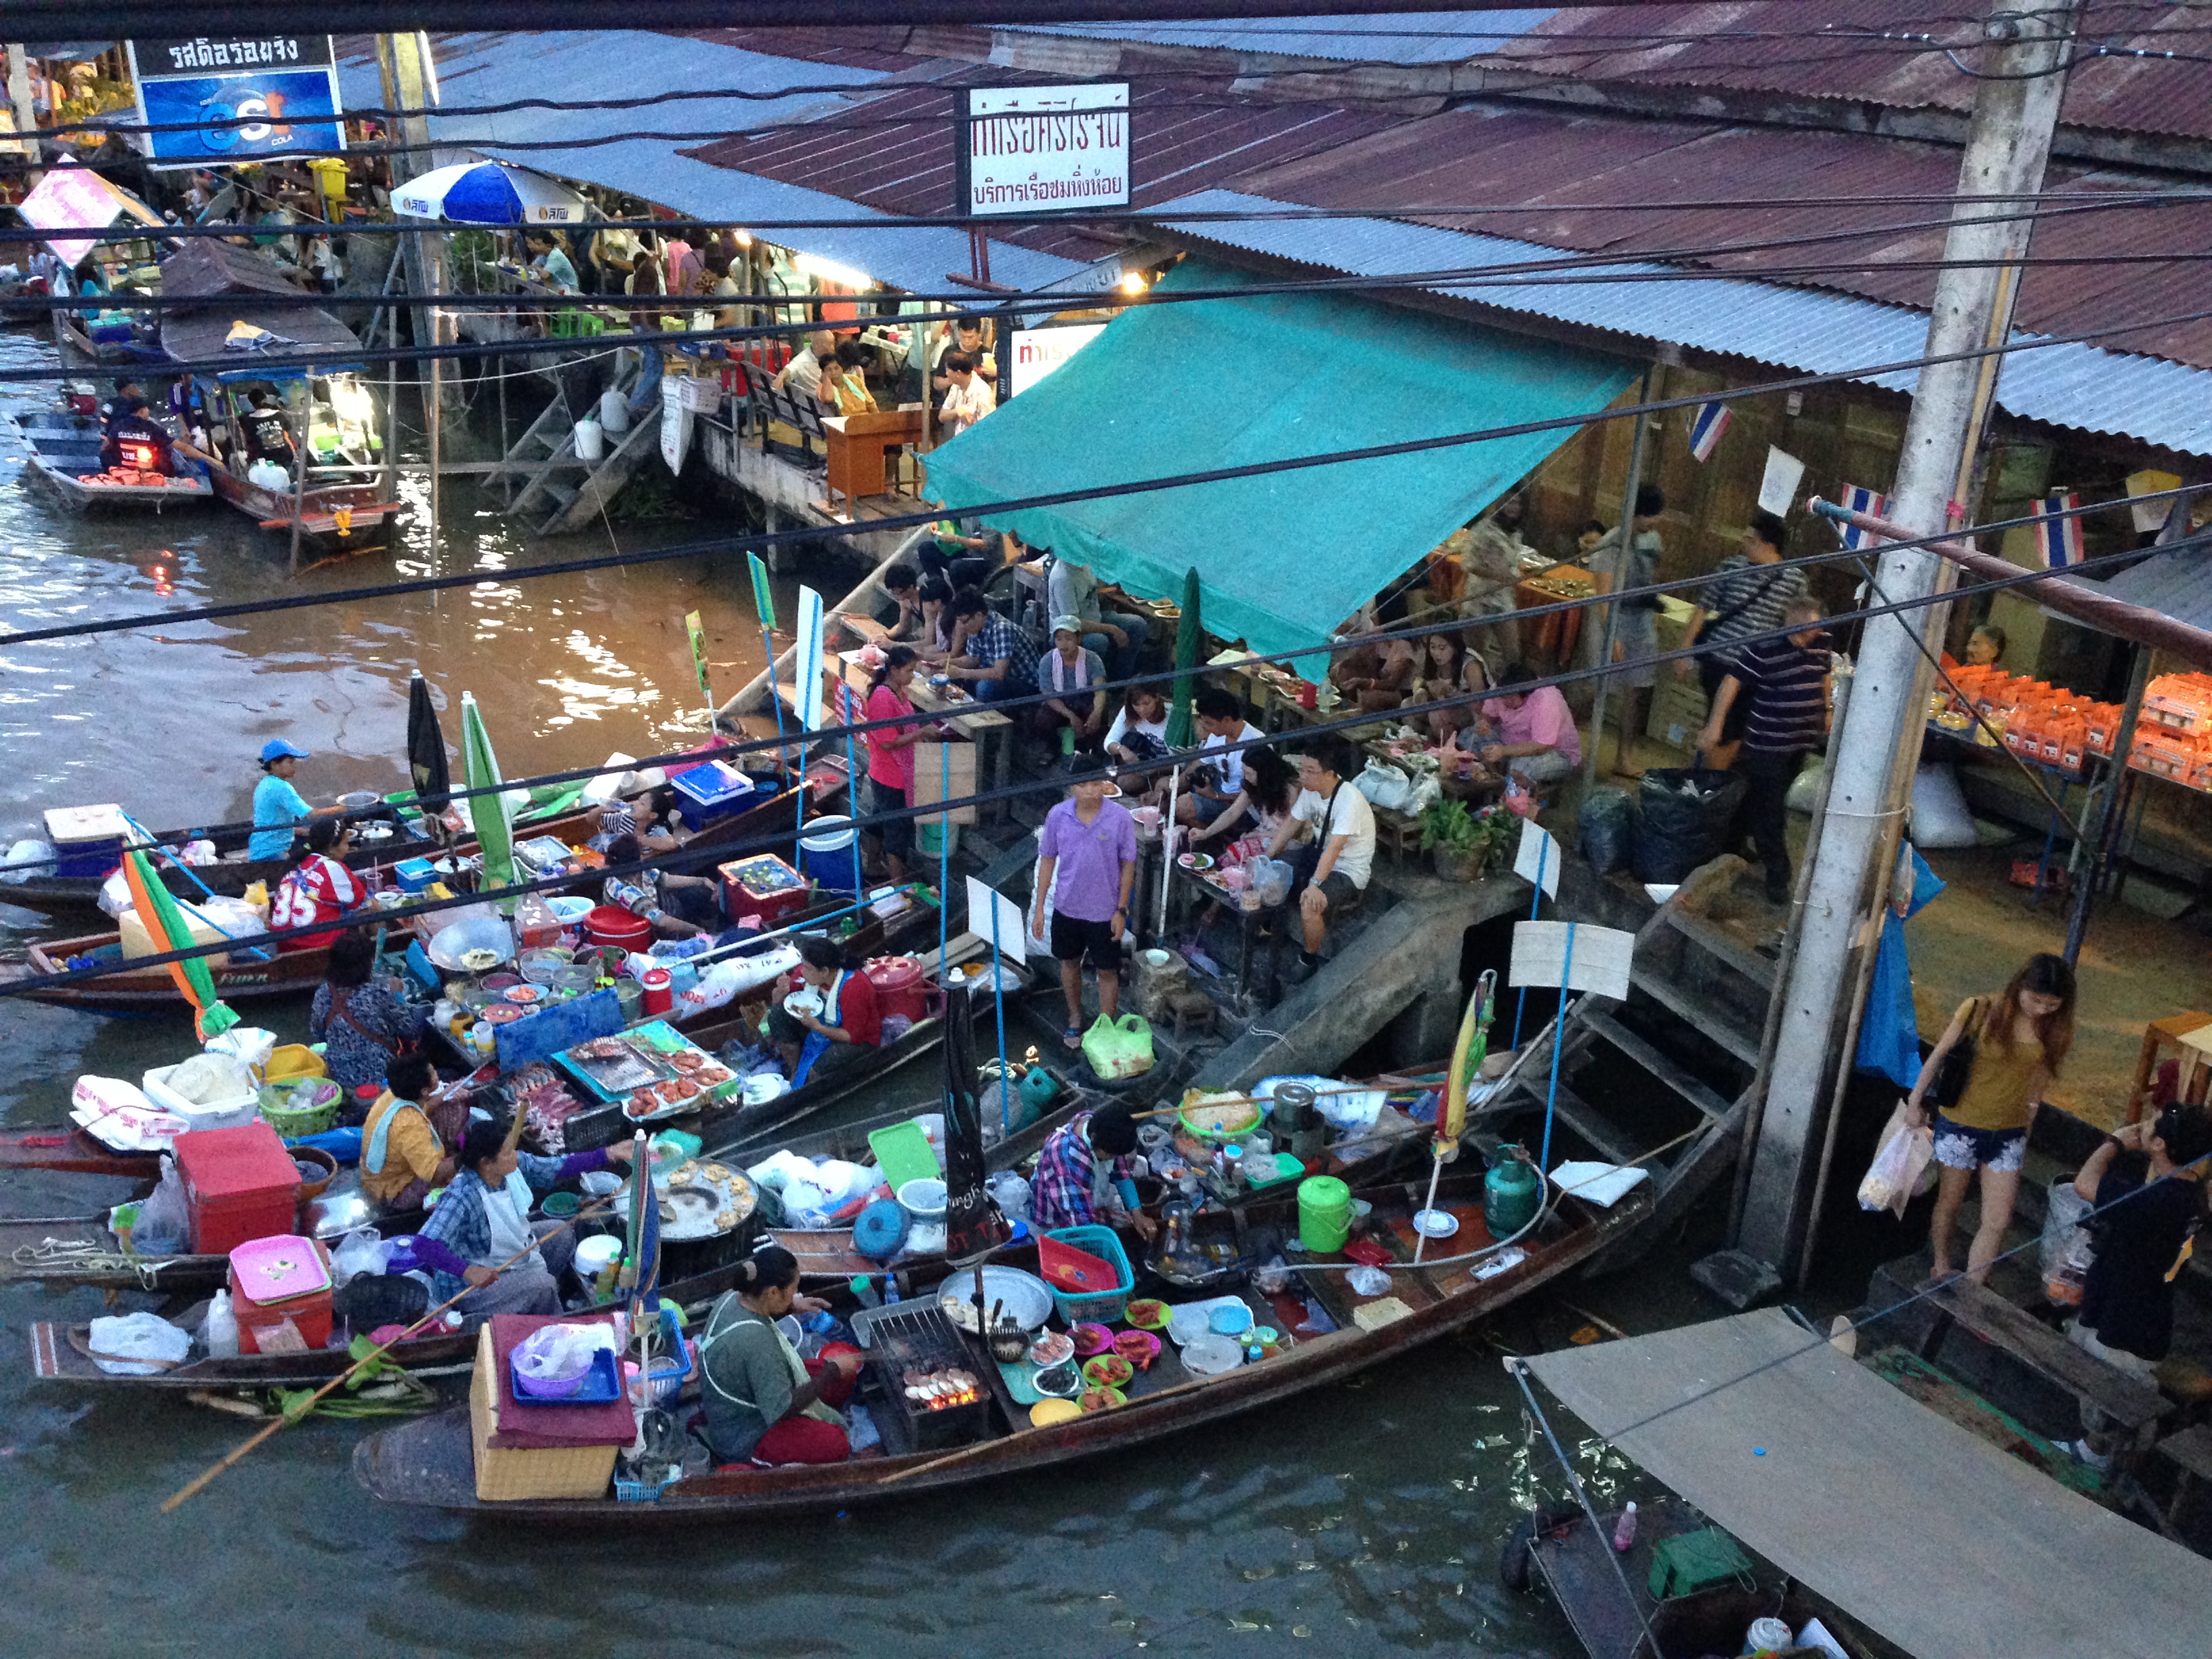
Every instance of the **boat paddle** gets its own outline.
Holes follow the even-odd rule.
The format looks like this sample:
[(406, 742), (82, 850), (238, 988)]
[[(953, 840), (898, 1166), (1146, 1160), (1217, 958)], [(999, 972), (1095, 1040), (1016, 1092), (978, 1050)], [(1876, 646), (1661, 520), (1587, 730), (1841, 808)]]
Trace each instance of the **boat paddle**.
[[(346, 1383), (358, 1372), (388, 1352), (392, 1347), (410, 1339), (477, 1287), (465, 1285), (463, 1290), (423, 1315), (411, 1325), (382, 1346), (374, 1348), (309, 1396), (296, 1410), (283, 1413), (245, 1442), (161, 1503), (161, 1513), (171, 1513), (205, 1488), (222, 1472), (236, 1465), (254, 1449), (292, 1422), (307, 1414), (316, 1404)], [(586, 1206), (548, 1234), (533, 1237), (529, 1244), (495, 1267), (495, 1273), (504, 1272), (538, 1249), (547, 1240), (566, 1231), (585, 1219), (610, 1212), (610, 1204)]]

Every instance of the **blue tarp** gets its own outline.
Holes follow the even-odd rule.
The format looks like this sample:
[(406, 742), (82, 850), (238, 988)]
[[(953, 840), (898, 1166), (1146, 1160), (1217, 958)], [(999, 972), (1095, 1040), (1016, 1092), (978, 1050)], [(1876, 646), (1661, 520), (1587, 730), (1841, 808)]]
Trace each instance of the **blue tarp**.
[[(1362, 448), (1603, 410), (1634, 378), (1628, 365), (1592, 353), (1511, 337), (1344, 295), (1299, 293), (1132, 307), (1049, 377), (927, 457), (930, 494), (957, 511), (999, 500)], [(982, 517), (988, 524), (1083, 563), (1142, 597), (1180, 599), (1187, 568), (1200, 572), (1206, 629), (1267, 654), (1319, 646), (1355, 610), (1506, 490), (1573, 434), (1566, 427), (1522, 436)], [(1159, 285), (1165, 293), (1242, 286), (1247, 274), (1188, 258)]]

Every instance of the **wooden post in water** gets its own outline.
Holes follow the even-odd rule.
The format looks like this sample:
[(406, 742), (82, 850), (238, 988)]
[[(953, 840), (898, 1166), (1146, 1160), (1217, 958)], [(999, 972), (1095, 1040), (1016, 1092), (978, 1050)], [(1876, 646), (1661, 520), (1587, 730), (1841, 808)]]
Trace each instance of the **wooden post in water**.
[(313, 378), (310, 374), (302, 376), (303, 400), (295, 441), (289, 557), (289, 574), (298, 574), (304, 507), (304, 482), (312, 425)]

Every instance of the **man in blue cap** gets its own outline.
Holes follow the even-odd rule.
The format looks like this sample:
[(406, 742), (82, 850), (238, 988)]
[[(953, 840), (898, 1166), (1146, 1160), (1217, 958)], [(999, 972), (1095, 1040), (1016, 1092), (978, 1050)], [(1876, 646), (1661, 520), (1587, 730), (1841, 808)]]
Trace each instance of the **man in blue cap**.
[(285, 739), (273, 738), (261, 748), (259, 758), (264, 775), (253, 791), (253, 832), (247, 847), (247, 858), (255, 861), (284, 860), (291, 855), (296, 827), (313, 817), (334, 814), (341, 810), (336, 806), (313, 809), (291, 782), (298, 762), (313, 757)]

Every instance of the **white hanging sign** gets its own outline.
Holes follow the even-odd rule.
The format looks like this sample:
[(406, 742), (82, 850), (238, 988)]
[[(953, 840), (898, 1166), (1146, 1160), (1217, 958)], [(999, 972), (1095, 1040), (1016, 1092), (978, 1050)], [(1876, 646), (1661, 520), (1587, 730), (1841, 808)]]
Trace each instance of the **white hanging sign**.
[(1127, 83), (1105, 85), (1052, 86), (971, 89), (969, 94), (967, 142), (963, 148), (965, 200), (971, 216), (1029, 214), (1042, 210), (1126, 206), (1129, 202), (1129, 89)]
[(823, 604), (821, 595), (812, 588), (802, 587), (799, 595), (796, 654), (797, 683), (795, 688), (799, 720), (803, 729), (811, 732), (821, 724), (823, 708)]
[(1019, 905), (970, 874), (966, 879), (968, 930), (986, 941), (992, 941), (995, 917), (996, 946), (1001, 957), (1020, 963), (1026, 961), (1026, 921)]
[(1805, 471), (1805, 462), (1770, 444), (1757, 503), (1759, 508), (1778, 517), (1786, 515), (1792, 506)]
[(1547, 897), (1557, 898), (1561, 851), (1557, 840), (1531, 819), (1525, 819), (1513, 866), (1514, 873), (1534, 884), (1540, 884)]
[(1630, 932), (1574, 922), (1523, 921), (1515, 926), (1510, 976), (1510, 985), (1577, 990), (1624, 1000), (1629, 994), (1635, 935)]

